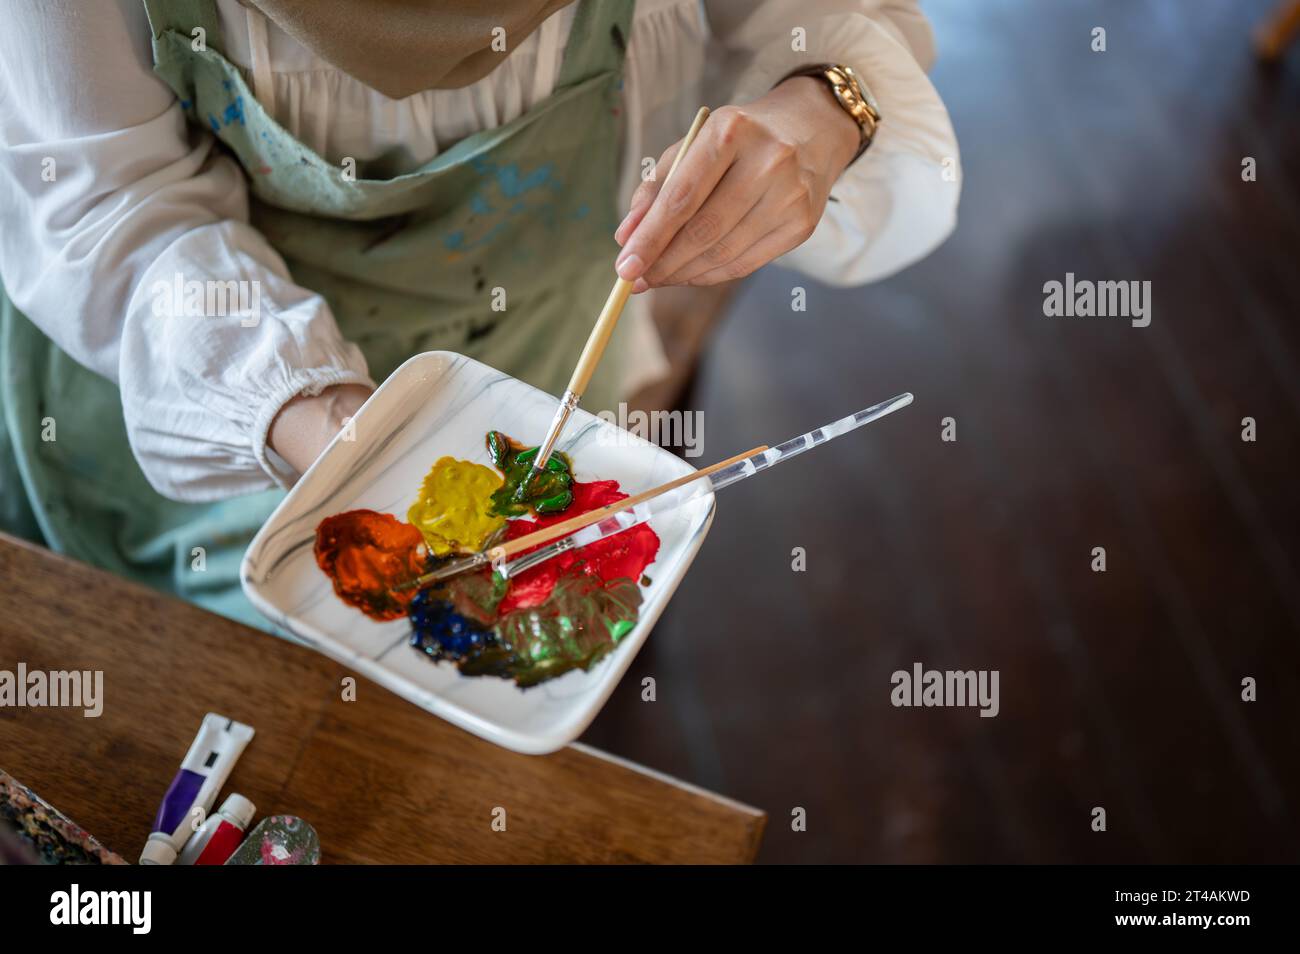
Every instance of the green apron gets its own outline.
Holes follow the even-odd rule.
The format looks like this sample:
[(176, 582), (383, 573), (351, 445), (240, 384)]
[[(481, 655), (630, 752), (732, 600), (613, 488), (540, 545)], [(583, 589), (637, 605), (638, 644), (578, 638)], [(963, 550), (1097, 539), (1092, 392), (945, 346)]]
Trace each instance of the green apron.
[[(327, 299), (344, 336), (360, 345), (377, 382), (413, 354), (436, 349), (461, 352), (559, 395), (612, 283), (623, 60), (635, 0), (580, 0), (554, 94), (510, 123), (469, 136), (411, 173), (370, 179), (364, 162), (349, 176), (293, 138), (257, 103), (239, 69), (223, 58), (216, 0), (144, 0), (152, 28), (155, 72), (175, 90), (190, 120), (212, 131), (239, 160), (250, 180), (252, 221), (284, 257), (296, 281)], [(261, 628), (272, 629), (249, 605), (238, 586), (238, 565), (247, 543), (284, 495), (279, 489), (211, 504), (183, 504), (163, 498), (150, 487), (129, 449), (117, 387), (73, 361), (17, 310), (0, 291), (0, 527)], [(626, 328), (618, 330), (583, 401), (590, 410), (614, 409), (629, 357)], [(192, 30), (206, 30), (206, 50), (192, 49)]]

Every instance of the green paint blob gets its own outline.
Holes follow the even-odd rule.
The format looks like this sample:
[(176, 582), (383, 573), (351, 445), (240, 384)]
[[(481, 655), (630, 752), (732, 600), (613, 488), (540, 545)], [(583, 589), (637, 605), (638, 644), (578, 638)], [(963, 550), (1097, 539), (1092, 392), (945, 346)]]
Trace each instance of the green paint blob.
[(557, 452), (551, 455), (542, 473), (525, 485), (539, 448), (525, 448), (499, 431), (490, 431), (487, 436), (487, 446), (494, 465), (504, 474), (504, 485), (491, 495), (493, 512), (502, 516), (519, 516), (533, 511), (539, 514), (560, 513), (570, 506), (573, 499), (572, 486), (573, 480), (570, 463), (564, 455)]

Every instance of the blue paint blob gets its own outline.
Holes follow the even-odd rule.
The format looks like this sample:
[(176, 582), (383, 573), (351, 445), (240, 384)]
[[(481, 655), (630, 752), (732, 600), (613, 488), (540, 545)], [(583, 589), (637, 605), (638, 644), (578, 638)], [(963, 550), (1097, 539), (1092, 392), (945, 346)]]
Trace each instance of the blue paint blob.
[(521, 175), (518, 165), (513, 163), (502, 167), (497, 167), (494, 172), (502, 193), (509, 198), (514, 198), (541, 186), (549, 184), (553, 188), (558, 189), (558, 184), (550, 181), (552, 165), (547, 162), (526, 175)]
[(225, 109), (223, 117), (224, 123), (227, 125), (237, 121), (241, 126), (245, 124), (244, 105), (242, 96), (236, 98)]
[(459, 229), (451, 232), (442, 237), (442, 243), (448, 250), (462, 252), (490, 244), (506, 226), (506, 222), (499, 222), (490, 227), (480, 236), (470, 241), (464, 229)]
[(215, 134), (220, 134), (220, 125), (216, 117), (210, 114), (209, 114), (208, 118), (210, 126)]
[(482, 649), (492, 635), (488, 629), (456, 612), (452, 603), (437, 596), (431, 589), (419, 591), (408, 606), (408, 617), (412, 626), (410, 644), (436, 659), (461, 660)]
[[(482, 180), (467, 198), (468, 214), (460, 227), (449, 230), (438, 239), (446, 250), (453, 253), (463, 253), (496, 243), (500, 234), (508, 227), (507, 219), (526, 216), (534, 216), (545, 229), (555, 230), (558, 198), (566, 193), (565, 185), (556, 177), (554, 163), (544, 163), (524, 172), (517, 163), (502, 164), (475, 155), (467, 161)], [(577, 219), (584, 218), (588, 210), (585, 205), (572, 216)]]

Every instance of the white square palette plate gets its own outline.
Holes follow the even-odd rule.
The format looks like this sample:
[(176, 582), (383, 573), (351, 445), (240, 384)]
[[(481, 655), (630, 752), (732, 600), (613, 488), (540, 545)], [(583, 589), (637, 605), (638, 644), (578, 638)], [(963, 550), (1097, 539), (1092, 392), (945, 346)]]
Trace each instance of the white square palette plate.
[[(575, 670), (525, 690), (502, 678), (462, 676), (450, 662), (435, 662), (409, 644), (410, 626), (405, 618), (379, 623), (339, 600), (314, 558), (315, 527), (327, 516), (365, 507), (404, 519), (427, 471), (444, 455), (491, 465), (484, 436), (496, 429), (530, 446), (541, 440), (557, 406), (557, 398), (462, 355), (432, 351), (409, 359), (371, 396), (354, 418), (352, 441), (339, 435), (294, 487), (252, 541), (240, 567), (243, 589), (258, 611), (311, 646), (423, 708), (479, 736), (516, 751), (537, 754), (555, 751), (580, 735), (612, 693), (696, 555), (713, 519), (714, 496), (703, 493), (650, 522), (661, 541), (636, 625), (610, 654), (587, 671)], [(693, 471), (689, 463), (580, 409), (571, 418), (557, 447), (569, 456), (576, 480), (614, 479), (632, 495)]]

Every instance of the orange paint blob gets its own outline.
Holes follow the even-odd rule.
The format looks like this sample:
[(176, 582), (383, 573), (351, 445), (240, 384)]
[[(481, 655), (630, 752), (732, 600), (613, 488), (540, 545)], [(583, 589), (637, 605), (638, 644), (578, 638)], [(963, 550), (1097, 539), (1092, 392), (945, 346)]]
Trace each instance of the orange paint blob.
[(318, 565), (331, 578), (335, 592), (343, 600), (377, 621), (391, 620), (403, 616), (417, 589), (395, 590), (395, 586), (426, 572), (427, 550), (420, 530), (388, 514), (369, 510), (354, 510), (326, 518), (318, 525), (314, 552)]

